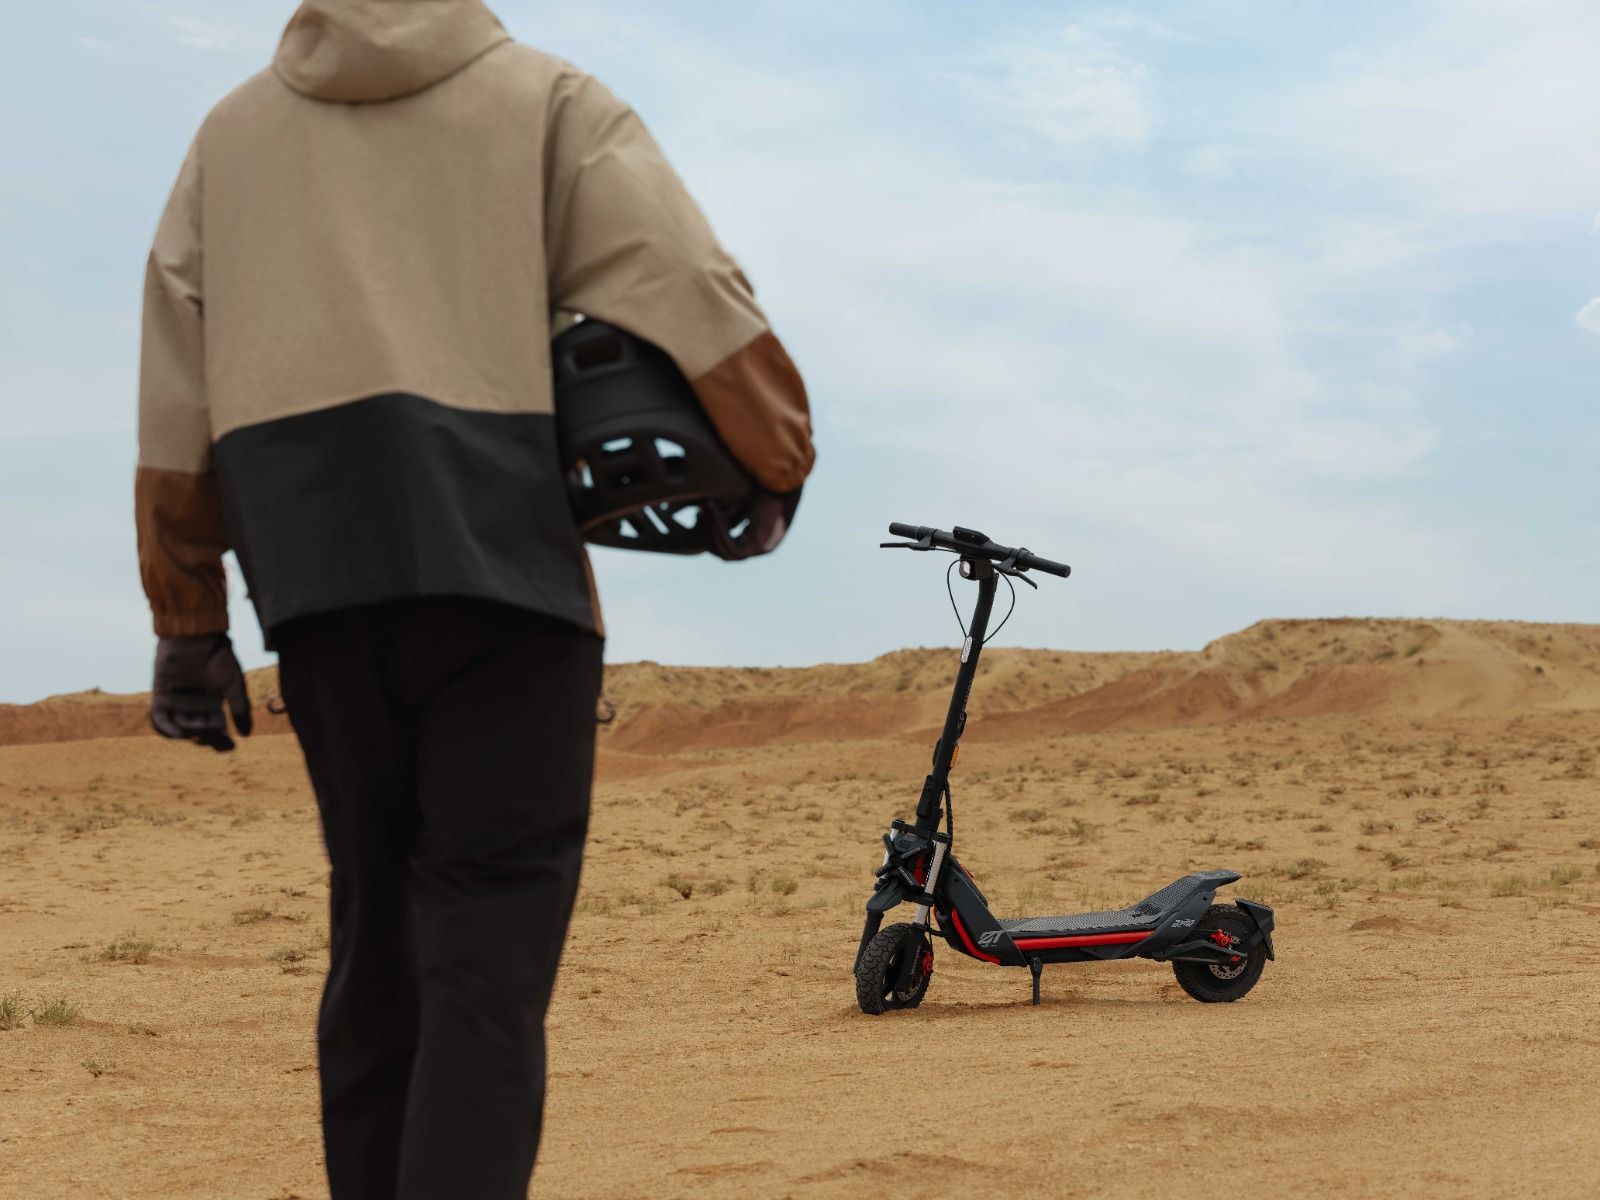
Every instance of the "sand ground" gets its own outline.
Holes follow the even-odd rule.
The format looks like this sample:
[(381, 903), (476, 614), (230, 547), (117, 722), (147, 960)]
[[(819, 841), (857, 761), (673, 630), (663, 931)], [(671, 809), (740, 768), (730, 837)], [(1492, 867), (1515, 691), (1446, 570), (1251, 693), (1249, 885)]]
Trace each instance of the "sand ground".
[[(1262, 1196), (1588, 1197), (1600, 1194), (1600, 798), (1600, 713), (1590, 710), (1421, 716), (1383, 711), (1073, 734), (998, 717), (969, 731), (955, 778), (958, 853), (1003, 913), (1124, 905), (1189, 869), (1227, 865), (1247, 875), (1234, 891), (1278, 907), (1278, 959), (1237, 1005), (1199, 1006), (1180, 993), (1168, 967), (1139, 963), (1047, 969), (1042, 1007), (1030, 1007), (1028, 976), (941, 953), (922, 1009), (868, 1019), (855, 1008), (849, 970), (883, 825), (912, 804), (929, 752), (920, 730), (819, 739), (711, 738), (673, 752), (603, 747), (590, 857), (552, 1013), (550, 1115), (533, 1194), (556, 1197), (959, 1195), (1164, 1197), (1199, 1190)], [(325, 960), (326, 866), (293, 738), (269, 734), (226, 758), (137, 737), (0, 747), (0, 994), (13, 998), (13, 1028), (0, 1033), (0, 1197), (322, 1198), (312, 1023)], [(56, 999), (78, 1015), (49, 1025)]]

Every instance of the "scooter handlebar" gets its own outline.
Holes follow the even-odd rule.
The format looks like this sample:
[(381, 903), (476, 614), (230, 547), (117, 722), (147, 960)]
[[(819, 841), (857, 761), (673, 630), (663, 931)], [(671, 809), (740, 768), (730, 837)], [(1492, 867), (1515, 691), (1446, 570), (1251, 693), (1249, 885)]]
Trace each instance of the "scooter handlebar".
[(1039, 556), (1023, 548), (1007, 547), (994, 542), (981, 532), (957, 526), (951, 531), (893, 522), (889, 526), (890, 535), (906, 538), (917, 543), (925, 543), (927, 548), (942, 549), (968, 557), (981, 558), (996, 562), (1013, 561), (1018, 570), (1037, 570), (1063, 578), (1070, 577), (1071, 567)]

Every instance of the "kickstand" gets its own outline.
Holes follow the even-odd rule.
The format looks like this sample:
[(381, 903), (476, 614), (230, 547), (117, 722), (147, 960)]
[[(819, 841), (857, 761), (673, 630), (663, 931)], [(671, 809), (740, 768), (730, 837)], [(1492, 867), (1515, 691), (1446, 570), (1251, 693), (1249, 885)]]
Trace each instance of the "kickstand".
[(1032, 1006), (1039, 1006), (1041, 1002), (1040, 993), (1040, 984), (1042, 973), (1043, 963), (1037, 956), (1029, 959), (1029, 966), (1032, 976)]

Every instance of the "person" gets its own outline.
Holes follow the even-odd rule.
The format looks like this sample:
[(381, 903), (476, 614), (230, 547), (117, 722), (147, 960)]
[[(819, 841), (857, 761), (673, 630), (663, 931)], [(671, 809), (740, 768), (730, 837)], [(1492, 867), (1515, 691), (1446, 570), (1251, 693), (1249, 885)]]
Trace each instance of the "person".
[(664, 349), (681, 370), (726, 445), (760, 485), (734, 557), (775, 546), (814, 457), (805, 386), (733, 262), (636, 114), (581, 69), (514, 41), (480, 0), (306, 0), (291, 17), (272, 64), (216, 104), (192, 143), (154, 237), (145, 285), (136, 507), (140, 567), (158, 635), (151, 719), (158, 733), (226, 751), (251, 728), (249, 697), (229, 640), (223, 553), (234, 551), (268, 645), (280, 654), (280, 684), (315, 793), (330, 865), (330, 965), (317, 1022), (325, 1164), (334, 1198), (525, 1196), (538, 1144), (544, 1084), (543, 1021), (577, 886), (589, 805), (603, 632), (591, 570), (571, 517), (555, 440), (548, 343), (554, 313), (600, 318)]

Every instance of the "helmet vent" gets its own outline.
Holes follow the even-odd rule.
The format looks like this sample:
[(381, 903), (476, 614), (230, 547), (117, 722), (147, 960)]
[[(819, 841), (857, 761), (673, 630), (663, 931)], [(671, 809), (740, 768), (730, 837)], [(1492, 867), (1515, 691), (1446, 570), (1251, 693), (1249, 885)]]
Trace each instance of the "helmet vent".
[(600, 466), (603, 478), (608, 486), (619, 489), (630, 488), (644, 479), (643, 464), (634, 439), (626, 437), (605, 441), (601, 446), (602, 460)]
[(654, 439), (656, 450), (667, 479), (683, 479), (686, 474), (686, 451), (682, 445), (669, 439), (659, 437)]
[(654, 526), (657, 534), (666, 534), (671, 532), (670, 528), (663, 516), (652, 506), (648, 506), (639, 511), (648, 519), (650, 524)]

